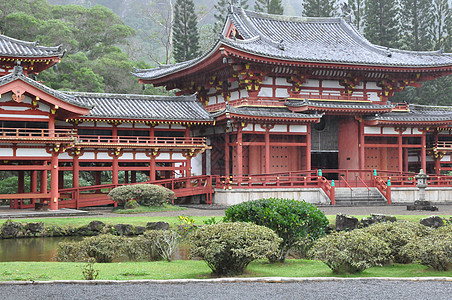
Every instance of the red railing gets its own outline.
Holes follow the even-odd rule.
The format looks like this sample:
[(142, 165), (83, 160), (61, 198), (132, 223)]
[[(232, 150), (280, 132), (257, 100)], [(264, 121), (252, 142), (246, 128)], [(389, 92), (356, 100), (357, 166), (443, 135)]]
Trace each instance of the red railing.
[(73, 138), (75, 135), (75, 131), (68, 129), (52, 129), (54, 130), (46, 129), (42, 129), (20, 128), (0, 128), (0, 139), (10, 138), (14, 138), (18, 139), (23, 138)]
[(76, 140), (76, 144), (100, 144), (98, 143), (115, 144), (151, 145), (166, 146), (164, 145), (173, 146), (177, 146), (194, 145), (196, 146), (205, 145), (206, 141), (206, 137), (146, 137), (138, 136), (134, 137), (128, 136), (99, 136), (81, 135), (77, 135)]
[(226, 103), (226, 102), (219, 103), (206, 106), (206, 110), (210, 112), (217, 111), (225, 108), (227, 103), (230, 106), (234, 107), (245, 106), (270, 106), (274, 107), (283, 106), (285, 104), (278, 100), (264, 99), (249, 99), (243, 98), (245, 99), (239, 99), (230, 101)]
[(310, 100), (342, 100), (363, 101), (369, 101), (368, 95), (366, 94), (357, 96), (359, 95), (336, 94), (325, 92), (324, 91), (321, 95), (318, 91), (302, 91), (298, 92), (290, 92), (290, 97), (295, 98), (303, 98), (301, 99), (307, 98)]
[[(115, 204), (107, 195), (114, 188), (118, 186), (137, 184), (139, 183), (129, 183), (130, 184), (120, 184), (116, 185), (112, 184), (108, 184), (75, 188), (59, 189), (60, 195), (59, 208), (77, 208), (102, 205)], [(149, 183), (163, 186), (174, 191), (176, 198), (189, 196), (206, 194), (207, 204), (212, 204), (213, 184), (216, 180), (214, 175), (204, 175), (202, 176), (195, 176), (189, 177), (142, 182), (141, 183)]]
[(435, 149), (439, 149), (448, 151), (452, 151), (452, 141), (439, 141), (433, 145), (434, 150)]
[(381, 193), (385, 198), (386, 199), (388, 204), (391, 204), (391, 187), (389, 183), (390, 183), (390, 181), (386, 181), (381, 178), (382, 177), (376, 176), (374, 178), (374, 184), (375, 186)]

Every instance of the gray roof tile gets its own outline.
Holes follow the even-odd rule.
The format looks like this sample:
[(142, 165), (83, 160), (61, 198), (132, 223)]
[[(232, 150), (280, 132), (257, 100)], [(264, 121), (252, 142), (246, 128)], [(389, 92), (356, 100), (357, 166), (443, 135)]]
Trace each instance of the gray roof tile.
[(230, 113), (254, 117), (282, 118), (295, 119), (304, 119), (321, 118), (323, 114), (314, 114), (294, 113), (290, 111), (286, 108), (277, 108), (273, 107), (269, 108), (249, 107), (236, 107), (228, 106), (224, 109), (219, 111), (212, 114), (213, 117), (217, 117), (226, 113)]
[(311, 18), (280, 16), (253, 12), (234, 7), (228, 17), (242, 35), (244, 40), (221, 37), (209, 52), (193, 60), (172, 65), (166, 65), (151, 69), (137, 70), (132, 74), (141, 79), (148, 80), (159, 78), (179, 71), (188, 69), (213, 55), (223, 44), (241, 51), (264, 57), (273, 58), (288, 61), (322, 63), (387, 67), (420, 68), (445, 66), (452, 67), (452, 54), (439, 51), (428, 52), (408, 51), (387, 48), (372, 44), (363, 37), (356, 29), (341, 18)]
[(21, 67), (15, 66), (13, 72), (7, 75), (0, 77), (0, 86), (7, 84), (16, 80), (20, 80), (40, 90), (45, 93), (65, 102), (79, 107), (86, 108), (92, 108), (89, 104), (74, 97), (64, 92), (58, 91), (48, 87), (24, 75)]
[(64, 51), (61, 46), (54, 47), (50, 47), (40, 46), (35, 42), (28, 42), (16, 39), (2, 35), (0, 35), (0, 56), (7, 56), (25, 58), (55, 57), (54, 56), (62, 57)]
[(186, 121), (213, 121), (213, 119), (203, 106), (196, 99), (196, 95), (186, 96), (160, 96), (121, 94), (87, 93), (67, 93), (80, 101), (88, 103), (93, 106), (89, 115), (83, 117), (108, 118), (130, 119), (153, 120)]

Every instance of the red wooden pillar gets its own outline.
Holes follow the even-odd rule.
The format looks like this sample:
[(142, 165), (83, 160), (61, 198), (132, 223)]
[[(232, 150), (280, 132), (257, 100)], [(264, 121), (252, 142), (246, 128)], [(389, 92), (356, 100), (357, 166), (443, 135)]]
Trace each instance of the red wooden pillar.
[(53, 115), (49, 117), (49, 124), (48, 122), (49, 134), (52, 137), (56, 136), (55, 135), (55, 120)]
[(399, 172), (403, 172), (403, 147), (402, 140), (403, 142), (402, 136), (402, 132), (400, 132), (398, 136), (398, 170)]
[(238, 125), (237, 140), (237, 175), (238, 177), (242, 177), (243, 175), (243, 135), (242, 128), (241, 124)]
[(25, 176), (24, 171), (18, 171), (18, 193), (24, 193), (25, 191), (25, 184), (24, 180)]
[(38, 171), (34, 170), (30, 172), (30, 192), (35, 193), (37, 192), (37, 172)]
[(78, 188), (80, 186), (79, 181), (79, 172), (80, 168), (79, 163), (79, 156), (75, 155), (74, 155), (73, 160), (73, 186), (74, 188)]
[[(37, 176), (38, 172), (35, 170), (34, 170), (30, 172), (30, 192), (35, 193), (37, 193)], [(32, 199), (32, 204), (34, 205), (36, 202), (36, 198)]]
[(118, 129), (116, 124), (114, 124), (112, 128), (112, 134), (113, 140), (117, 142), (119, 141), (118, 138)]
[(359, 168), (360, 170), (364, 170), (365, 168), (365, 144), (364, 125), (361, 119), (359, 122)]
[[(441, 169), (441, 161), (442, 157), (440, 154), (439, 156), (435, 158), (435, 173), (436, 175), (440, 175)], [(438, 143), (438, 132), (439, 131), (435, 130), (434, 135), (434, 140), (436, 146)]]
[(118, 155), (113, 155), (112, 170), (112, 182), (114, 185), (118, 185), (118, 180), (119, 166), (119, 162)]
[(123, 171), (125, 172), (124, 181), (125, 184), (129, 183), (129, 172), (127, 171)]
[(51, 177), (50, 198), (50, 205), (49, 203), (50, 210), (58, 210), (59, 187), (58, 180), (59, 182), (59, 178), (58, 171), (59, 171), (58, 164), (58, 153), (52, 152), (51, 165)]
[[(152, 154), (151, 153), (150, 160), (150, 178), (148, 178), (152, 181), (155, 181), (156, 179), (156, 156)], [(149, 131), (149, 135), (151, 139), (154, 139), (155, 137), (155, 127), (153, 126), (151, 126)]]
[(266, 127), (265, 136), (265, 173), (270, 173), (270, 134), (270, 130), (268, 126)]
[(427, 167), (426, 160), (426, 132), (424, 131), (422, 136), (421, 137), (421, 168), (425, 171), (423, 172), (427, 172), (426, 167)]
[(305, 152), (306, 158), (306, 170), (310, 171), (311, 169), (311, 124), (307, 124), (306, 145), (306, 154)]
[(228, 131), (225, 135), (225, 176), (228, 177), (230, 176), (230, 147), (229, 149), (230, 134)]
[(155, 155), (151, 155), (150, 160), (150, 179), (151, 181), (155, 181), (156, 179), (156, 157)]

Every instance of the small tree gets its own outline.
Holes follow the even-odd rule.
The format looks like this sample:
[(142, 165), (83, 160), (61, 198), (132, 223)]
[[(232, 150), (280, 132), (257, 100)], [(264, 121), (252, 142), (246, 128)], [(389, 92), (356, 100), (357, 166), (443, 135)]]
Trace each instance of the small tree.
[(264, 258), (276, 251), (281, 240), (271, 229), (253, 224), (237, 222), (235, 223), (222, 223), (205, 226), (200, 228), (192, 233), (189, 238), (191, 246), (191, 256), (196, 257), (201, 257), (216, 275), (238, 275), (243, 273), (248, 264), (257, 259)]
[(197, 20), (195, 12), (193, 0), (176, 0), (174, 13), (173, 36), (173, 54), (176, 62), (181, 62), (193, 59), (200, 55), (199, 46), (199, 36), (197, 26)]
[(270, 198), (251, 201), (232, 206), (227, 209), (225, 213), (225, 221), (233, 221), (250, 222), (267, 227), (274, 230), (282, 240), (277, 257), (277, 260), (284, 262), (289, 251), (298, 241), (302, 240), (312, 242), (325, 234), (325, 229), (329, 223), (323, 212), (313, 205), (304, 201), (299, 201), (291, 199), (286, 199)]

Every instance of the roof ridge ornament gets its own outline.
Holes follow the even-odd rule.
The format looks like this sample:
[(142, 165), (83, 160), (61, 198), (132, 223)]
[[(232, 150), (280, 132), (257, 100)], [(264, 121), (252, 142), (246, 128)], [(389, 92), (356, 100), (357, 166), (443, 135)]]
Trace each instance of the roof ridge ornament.
[(352, 23), (351, 13), (351, 9), (349, 5), (347, 3), (343, 3), (341, 7), (342, 13), (341, 17), (344, 18), (345, 21), (350, 24)]
[(19, 76), (24, 74), (23, 71), (23, 67), (21, 65), (21, 61), (17, 61), (16, 64), (16, 66), (14, 66), (13, 71), (13, 75), (15, 76)]

